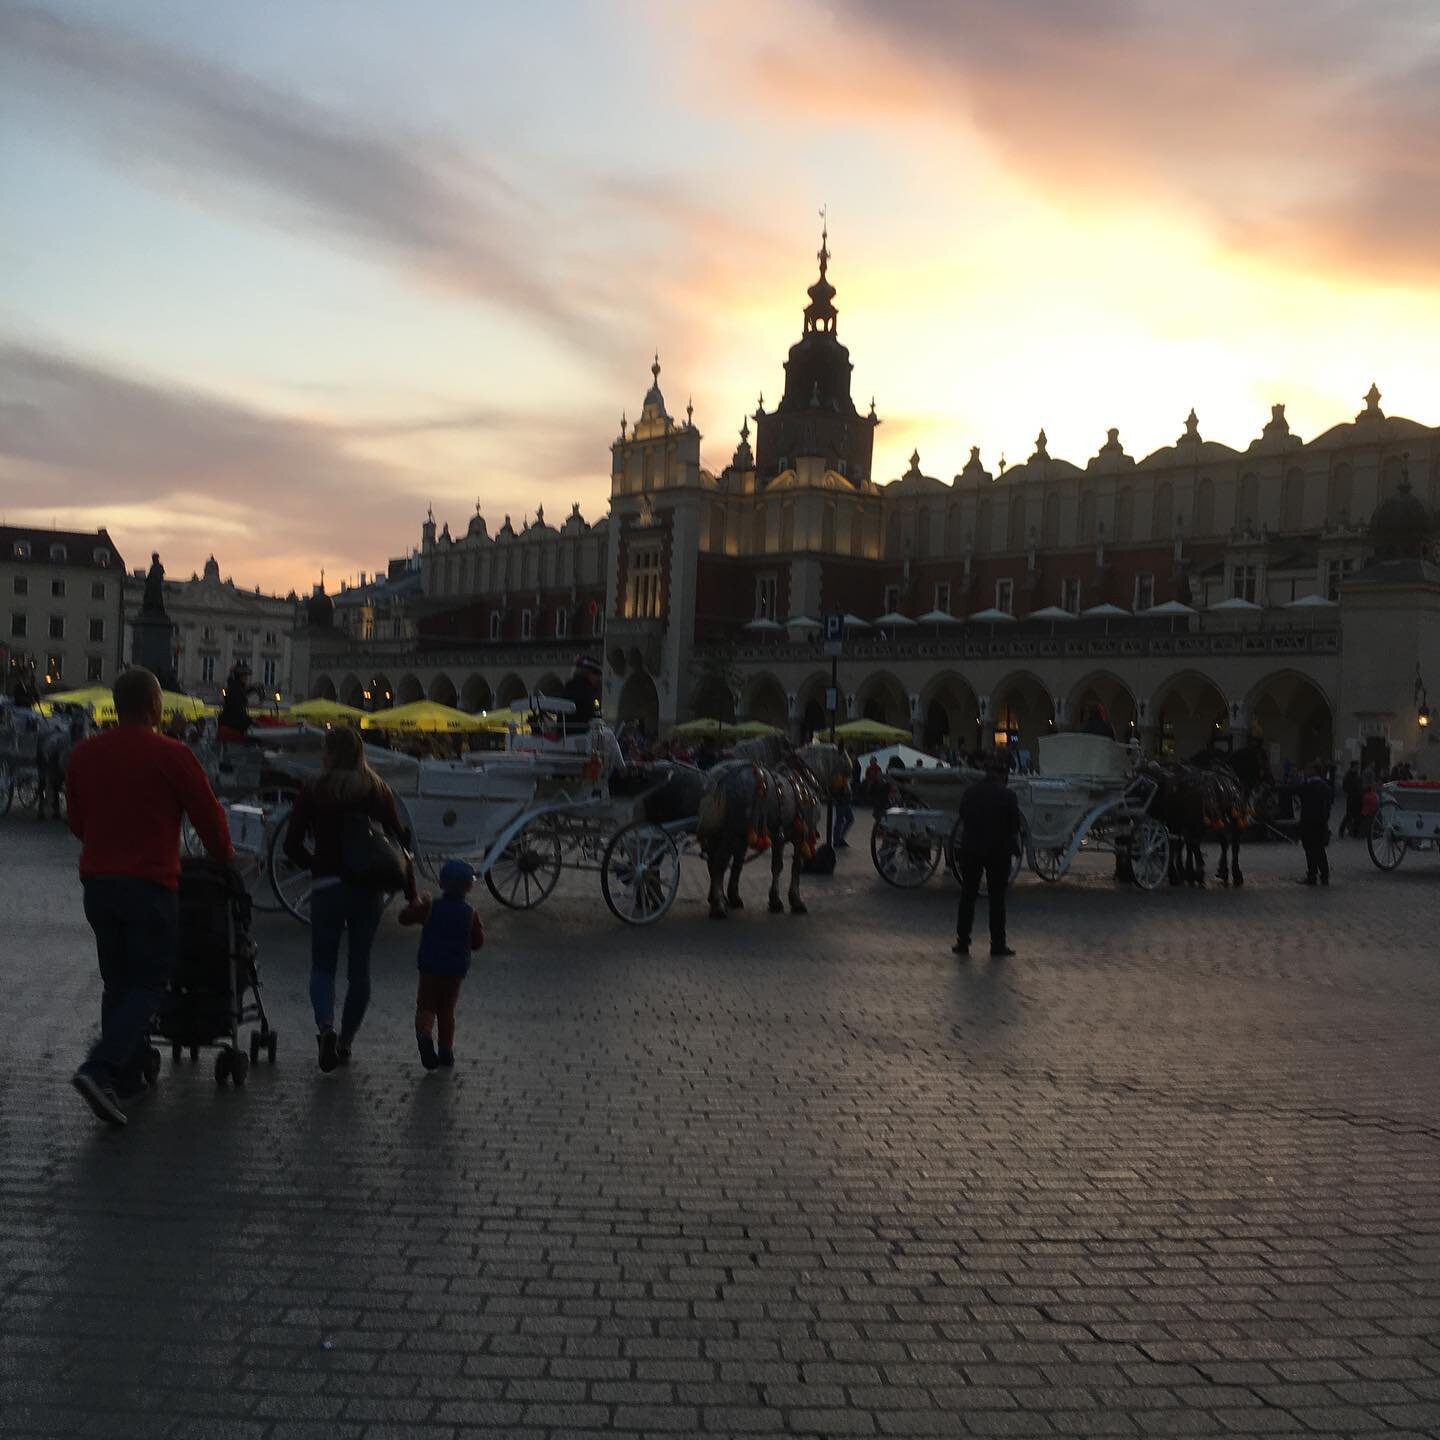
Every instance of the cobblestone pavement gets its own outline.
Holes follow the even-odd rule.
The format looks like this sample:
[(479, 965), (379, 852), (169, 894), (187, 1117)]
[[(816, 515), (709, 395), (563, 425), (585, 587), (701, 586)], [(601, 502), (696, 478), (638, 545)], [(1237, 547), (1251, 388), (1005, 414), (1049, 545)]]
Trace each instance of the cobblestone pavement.
[(278, 916), (258, 925), (267, 992), (281, 1032), (280, 1059), (236, 1093), (182, 1061), (121, 1134), (101, 1130), (67, 1085), (96, 1012), (98, 988), (66, 834), (13, 818), (0, 822), (0, 921), (5, 1027), (0, 1047), (0, 1431), (7, 1435), (451, 1439), (482, 1434), (1093, 1435), (1440, 1434), (1440, 856), (1416, 856), (1383, 877), (1355, 844), (1337, 844), (1330, 891), (1295, 888), (1296, 850), (1256, 847), (1246, 890), (1143, 894), (1113, 887), (1098, 862), (1053, 888), (1027, 878), (1012, 899), (1013, 961), (953, 960), (954, 884), (901, 894), (878, 883), (863, 849), (850, 850), (835, 881), (809, 881), (810, 917), (768, 916), (758, 875), (746, 880), (753, 908), (720, 925), (703, 918), (698, 875), (663, 926), (637, 935), (610, 919), (593, 876), (567, 876), (551, 905), (526, 916), (485, 910), (492, 940), (462, 999), (458, 1070), (424, 1076), (412, 1052), (413, 937), (385, 921), (370, 1019), (350, 1070), (319, 1076), (306, 1009), (306, 933)]

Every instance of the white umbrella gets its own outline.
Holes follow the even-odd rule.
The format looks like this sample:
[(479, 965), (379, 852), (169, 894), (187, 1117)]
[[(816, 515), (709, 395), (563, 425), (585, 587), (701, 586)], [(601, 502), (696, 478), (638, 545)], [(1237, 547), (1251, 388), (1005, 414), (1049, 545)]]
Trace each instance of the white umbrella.
[(814, 630), (819, 630), (823, 628), (822, 623), (811, 617), (804, 615), (787, 619), (784, 623), (787, 628)]
[(1232, 597), (1206, 607), (1210, 612), (1254, 612), (1259, 611), (1263, 608), (1258, 604), (1240, 597)]
[(1014, 622), (1016, 618), (1013, 614), (993, 607), (973, 613), (968, 617), (968, 621), (993, 623), (1000, 622)]
[(1028, 613), (1024, 618), (1028, 620), (1068, 621), (1076, 618), (1075, 614), (1059, 606), (1051, 605)]
[(843, 618), (844, 626), (848, 629), (865, 629), (872, 628), (869, 622), (854, 614), (847, 612)]
[(877, 626), (913, 626), (916, 622), (910, 618), (895, 611), (890, 611), (878, 617), (874, 623)]
[(1334, 608), (1338, 607), (1338, 602), (1323, 596), (1313, 594), (1303, 596), (1286, 603), (1282, 608), (1291, 609), (1311, 609)]
[(1155, 605), (1139, 613), (1146, 617), (1173, 618), (1194, 616), (1198, 613), (1195, 609), (1178, 601), (1172, 600)]
[(773, 632), (783, 630), (784, 626), (773, 620), (765, 618), (758, 618), (747, 623), (744, 628), (748, 630), (757, 631)]
[(934, 609), (918, 617), (919, 623), (936, 624), (957, 624), (962, 623), (960, 619), (942, 610)]
[(1104, 602), (1088, 608), (1081, 612), (1084, 618), (1108, 618), (1127, 617), (1132, 613), (1123, 607), (1108, 602)]

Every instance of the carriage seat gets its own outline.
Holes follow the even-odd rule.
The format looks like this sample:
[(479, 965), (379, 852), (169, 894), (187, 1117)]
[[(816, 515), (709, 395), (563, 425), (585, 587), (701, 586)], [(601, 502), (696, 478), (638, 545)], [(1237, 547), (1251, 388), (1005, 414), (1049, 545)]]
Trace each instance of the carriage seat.
[(1043, 736), (1038, 740), (1040, 775), (1122, 780), (1134, 769), (1134, 759), (1129, 746), (1106, 737), (1079, 733), (1064, 733)]

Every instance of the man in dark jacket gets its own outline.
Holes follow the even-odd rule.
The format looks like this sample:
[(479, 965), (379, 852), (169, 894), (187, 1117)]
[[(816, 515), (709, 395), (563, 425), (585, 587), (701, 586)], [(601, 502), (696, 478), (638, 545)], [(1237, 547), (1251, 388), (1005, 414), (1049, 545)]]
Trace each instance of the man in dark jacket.
[(1345, 799), (1345, 814), (1339, 829), (1340, 836), (1344, 837), (1348, 832), (1351, 838), (1359, 838), (1362, 833), (1362, 816), (1363, 786), (1358, 761), (1351, 761), (1342, 781), (1342, 789)]
[(1307, 874), (1296, 883), (1313, 886), (1317, 884), (1329, 886), (1328, 844), (1330, 815), (1333, 798), (1331, 788), (1324, 777), (1323, 768), (1318, 763), (1310, 765), (1306, 778), (1301, 782), (1281, 787), (1281, 794), (1296, 797), (1299, 810), (1299, 837), (1305, 853)]
[(590, 656), (580, 655), (576, 657), (574, 671), (562, 690), (560, 698), (570, 701), (575, 706), (573, 715), (566, 718), (565, 728), (568, 734), (586, 731), (600, 707), (600, 682), (603, 674), (601, 665)]
[(1021, 822), (1017, 799), (1007, 786), (1005, 761), (993, 759), (987, 767), (986, 778), (968, 787), (960, 803), (959, 867), (962, 890), (957, 920), (957, 938), (953, 949), (957, 955), (968, 956), (974, 913), (982, 875), (986, 881), (989, 899), (990, 953), (994, 958), (1015, 955), (1006, 942), (1006, 894), (1013, 857), (1019, 853)]

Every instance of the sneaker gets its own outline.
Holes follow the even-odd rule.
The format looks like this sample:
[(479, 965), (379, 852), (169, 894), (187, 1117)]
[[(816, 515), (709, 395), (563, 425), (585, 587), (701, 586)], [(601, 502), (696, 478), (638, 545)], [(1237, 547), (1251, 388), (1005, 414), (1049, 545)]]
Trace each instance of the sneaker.
[(317, 1035), (318, 1053), (318, 1062), (320, 1070), (325, 1073), (333, 1072), (339, 1063), (337, 1038), (333, 1029), (327, 1026)]
[(417, 1044), (422, 1065), (426, 1071), (432, 1071), (436, 1069), (440, 1062), (437, 1055), (432, 1035), (428, 1033), (423, 1034), (417, 1033)]
[(952, 952), (958, 956), (969, 958), (970, 950), (969, 942), (958, 940), (952, 946)]
[(72, 1078), (72, 1084), (90, 1108), (97, 1118), (116, 1128), (123, 1128), (127, 1123), (127, 1116), (120, 1106), (114, 1088), (87, 1071), (79, 1070)]
[(455, 1058), (453, 1050), (440, 1050), (438, 1053), (438, 1065), (444, 1068), (453, 1068), (455, 1063)]
[(1007, 945), (999, 947), (991, 947), (990, 954), (992, 958), (1002, 958), (1013, 957), (1018, 953), (1013, 949)]

